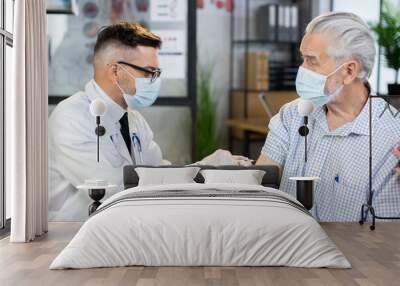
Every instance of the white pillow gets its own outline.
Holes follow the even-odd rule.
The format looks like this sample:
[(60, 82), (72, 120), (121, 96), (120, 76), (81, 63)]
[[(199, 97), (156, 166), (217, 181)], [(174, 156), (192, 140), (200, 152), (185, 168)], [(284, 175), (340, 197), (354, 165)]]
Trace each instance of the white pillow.
[(173, 184), (195, 183), (194, 179), (198, 173), (200, 169), (199, 167), (194, 167), (172, 168), (153, 168), (139, 167), (134, 169), (139, 177), (139, 181), (138, 186), (158, 185)]
[(261, 185), (264, 176), (266, 172), (261, 170), (216, 170), (211, 169), (207, 170), (203, 170), (200, 172), (204, 178), (206, 184), (211, 183), (229, 183), (242, 184), (257, 185)]

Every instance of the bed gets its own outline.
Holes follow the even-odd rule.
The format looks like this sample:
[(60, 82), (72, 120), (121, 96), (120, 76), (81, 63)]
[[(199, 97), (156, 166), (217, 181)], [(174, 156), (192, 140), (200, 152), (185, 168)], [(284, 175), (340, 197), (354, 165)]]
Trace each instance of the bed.
[[(255, 166), (245, 168), (265, 171), (260, 185), (205, 183), (200, 172), (195, 178), (195, 183), (142, 186), (138, 186), (139, 177), (134, 166), (126, 166), (124, 170), (124, 180), (125, 190), (107, 199), (99, 208), (82, 226), (75, 236), (50, 265), (50, 269), (113, 267), (138, 265), (151, 266), (272, 266), (350, 268), (350, 263), (305, 208), (292, 197), (279, 190), (278, 168), (271, 166)], [(232, 170), (243, 168), (226, 166), (217, 169)], [(201, 170), (216, 169), (210, 166), (201, 166)]]

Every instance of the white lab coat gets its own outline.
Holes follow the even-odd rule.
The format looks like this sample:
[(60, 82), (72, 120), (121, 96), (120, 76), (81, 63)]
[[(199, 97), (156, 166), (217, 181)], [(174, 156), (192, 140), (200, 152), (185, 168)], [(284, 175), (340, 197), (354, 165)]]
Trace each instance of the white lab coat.
[[(53, 221), (84, 221), (88, 216), (88, 207), (93, 201), (89, 198), (87, 190), (76, 190), (77, 186), (84, 183), (85, 179), (105, 179), (110, 184), (118, 185), (117, 189), (106, 191), (105, 199), (118, 191), (123, 190), (123, 166), (133, 164), (133, 160), (130, 155), (120, 131), (120, 119), (126, 111), (105, 94), (105, 93), (92, 79), (85, 87), (85, 91), (77, 93), (60, 103), (54, 110), (49, 119), (49, 219)], [(128, 115), (130, 134), (136, 132), (140, 138), (142, 150), (140, 157), (137, 144), (130, 143), (135, 157), (136, 164), (159, 165), (163, 163), (161, 150), (153, 140), (153, 132), (141, 114), (136, 111), (128, 110)], [(97, 137), (95, 133), (96, 124), (95, 119), (90, 113), (89, 108), (90, 104), (96, 97), (101, 99), (107, 104), (107, 112), (101, 119), (101, 123), (106, 129), (105, 135), (100, 138), (100, 162), (97, 162)]]

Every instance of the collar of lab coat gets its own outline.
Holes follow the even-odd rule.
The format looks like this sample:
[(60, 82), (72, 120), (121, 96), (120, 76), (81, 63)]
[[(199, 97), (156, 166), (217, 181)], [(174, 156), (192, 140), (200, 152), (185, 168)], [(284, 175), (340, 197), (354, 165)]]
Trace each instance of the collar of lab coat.
[[(103, 119), (102, 117), (101, 124), (105, 127), (107, 135), (113, 136), (116, 134), (120, 134), (120, 125), (119, 120), (124, 114), (128, 110), (125, 110), (108, 96), (95, 81), (93, 78), (92, 80), (87, 83), (85, 87), (85, 91), (90, 101), (92, 101), (97, 98), (102, 99), (105, 103), (107, 107), (107, 111)], [(117, 150), (123, 158), (124, 157), (130, 165), (133, 163), (132, 158), (125, 143), (121, 144), (123, 145), (116, 146)]]
[(97, 98), (98, 98), (102, 99), (105, 103), (107, 107), (107, 111), (104, 117), (106, 117), (106, 122), (120, 123), (119, 122), (120, 118), (122, 117), (127, 110), (125, 110), (108, 96), (102, 89), (95, 81), (94, 78), (87, 83), (85, 87), (85, 91), (90, 101), (92, 101)]

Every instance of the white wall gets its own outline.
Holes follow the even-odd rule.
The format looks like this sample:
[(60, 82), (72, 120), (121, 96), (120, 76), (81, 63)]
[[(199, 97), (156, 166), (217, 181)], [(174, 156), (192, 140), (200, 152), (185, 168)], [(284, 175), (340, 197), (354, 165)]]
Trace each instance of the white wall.
[(203, 9), (198, 9), (197, 17), (198, 17), (197, 25), (198, 39), (198, 65), (202, 65), (213, 64), (214, 67), (213, 72), (212, 87), (214, 99), (217, 106), (217, 116), (218, 124), (217, 128), (221, 146), (222, 147), (226, 146), (227, 134), (225, 122), (228, 112), (229, 71), (230, 65), (230, 13), (223, 9), (218, 9), (209, 1), (205, 1), (205, 5)]
[[(351, 1), (345, 0), (334, 0), (334, 11), (343, 11), (350, 12), (354, 13), (358, 15), (367, 22), (378, 22), (379, 18), (379, 0), (355, 0)], [(379, 92), (384, 94), (387, 93), (387, 84), (394, 82), (394, 71), (386, 67), (385, 59), (382, 55), (381, 60), (380, 88)], [(370, 80), (371, 85), (374, 91), (376, 91), (377, 85), (377, 65), (378, 55), (377, 55), (374, 69), (372, 74)], [(394, 4), (395, 7), (400, 7), (400, 0), (390, 0), (390, 2)]]
[[(198, 65), (206, 64), (213, 64), (214, 70), (212, 84), (213, 95), (217, 106), (218, 129), (218, 133), (220, 137), (221, 147), (225, 147), (227, 138), (226, 126), (224, 122), (228, 112), (229, 69), (230, 59), (230, 14), (226, 11), (222, 9), (218, 9), (208, 1), (205, 1), (204, 9), (198, 9), (197, 18), (197, 27)], [(163, 107), (152, 107), (143, 111), (142, 113), (150, 125), (154, 132), (155, 140), (160, 146), (166, 158), (176, 164), (184, 164), (191, 163), (191, 145), (190, 114), (189, 110), (185, 108)]]

